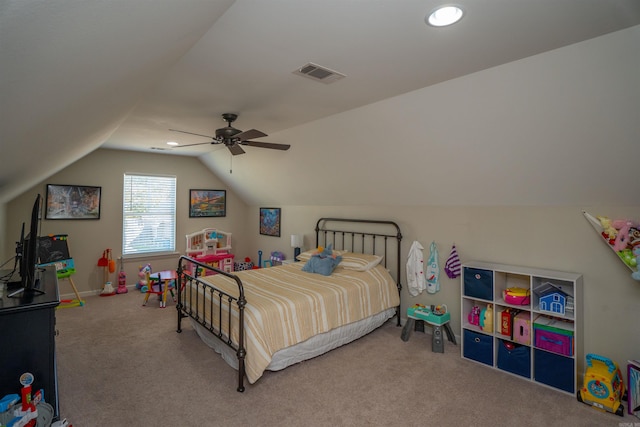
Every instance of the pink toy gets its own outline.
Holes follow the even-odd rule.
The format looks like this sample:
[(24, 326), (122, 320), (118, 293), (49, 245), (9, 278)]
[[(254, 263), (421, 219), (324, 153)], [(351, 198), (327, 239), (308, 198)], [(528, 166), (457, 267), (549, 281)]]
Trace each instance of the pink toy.
[(516, 305), (526, 305), (530, 304), (530, 293), (529, 289), (521, 288), (508, 288), (503, 291), (503, 298), (506, 303)]
[(120, 270), (118, 274), (118, 288), (116, 289), (116, 293), (118, 294), (127, 293), (128, 291), (127, 287), (126, 286), (126, 274), (124, 270), (122, 257), (121, 259), (120, 257)]
[(627, 248), (630, 238), (629, 240), (630, 228), (639, 226), (631, 220), (615, 220), (612, 224), (618, 231), (613, 247), (614, 251), (621, 251)]
[(513, 341), (523, 344), (528, 345), (530, 344), (530, 316), (529, 312), (522, 312), (517, 315), (514, 319), (513, 330)]
[(469, 311), (468, 317), (469, 323), (472, 325), (479, 326), (480, 320), (480, 314), (481, 310), (478, 306), (474, 306), (470, 312)]

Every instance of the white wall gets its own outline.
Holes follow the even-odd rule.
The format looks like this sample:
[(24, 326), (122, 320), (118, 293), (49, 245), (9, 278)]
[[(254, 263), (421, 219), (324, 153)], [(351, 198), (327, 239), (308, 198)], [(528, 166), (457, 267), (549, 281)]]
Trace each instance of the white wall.
[(274, 250), (284, 251), (290, 259), (294, 255), (289, 243), (290, 234), (305, 233), (305, 249), (311, 249), (315, 244), (314, 229), (317, 219), (323, 216), (354, 218), (387, 219), (398, 222), (403, 232), (402, 256), (407, 257), (412, 241), (419, 240), (425, 248), (425, 259), (429, 254), (429, 243), (435, 239), (438, 247), (441, 271), (441, 291), (434, 295), (424, 293), (417, 297), (412, 297), (407, 293), (404, 267), (402, 275), (402, 310), (415, 303), (447, 305), (452, 315), (452, 326), (456, 334), (460, 334), (460, 282), (449, 279), (443, 271), (444, 263), (454, 241), (463, 262), (475, 260), (580, 273), (584, 279), (584, 311), (585, 351), (607, 356), (621, 363), (640, 356), (640, 335), (638, 331), (640, 319), (640, 282), (631, 279), (631, 272), (606, 245), (583, 216), (582, 209), (595, 214), (608, 216), (613, 219), (624, 218), (640, 219), (640, 207), (602, 206), (537, 207), (533, 206), (493, 207), (462, 206), (450, 207), (394, 206), (282, 206), (282, 239), (264, 236), (257, 237), (258, 207), (250, 207), (249, 223), (253, 236), (251, 247), (254, 254), (260, 248), (267, 254)]
[[(189, 189), (228, 189), (197, 158), (159, 154), (148, 154), (100, 149), (64, 169), (8, 203), (7, 227), (6, 234), (8, 238), (4, 245), (5, 254), (14, 255), (14, 240), (19, 239), (21, 223), (30, 219), (30, 212), (37, 193), (45, 197), (47, 184), (80, 185), (101, 186), (102, 191), (100, 220), (42, 220), (40, 235), (55, 234), (68, 234), (69, 249), (76, 265), (77, 272), (73, 279), (80, 292), (102, 290), (104, 271), (96, 265), (105, 249), (111, 248), (114, 260), (122, 254), (122, 202), (123, 176), (125, 172), (154, 173), (177, 176), (177, 215), (176, 246), (177, 252), (184, 253), (186, 242), (184, 235), (208, 227), (213, 227), (233, 233), (232, 242), (235, 251), (240, 254), (246, 252), (245, 245), (250, 236), (245, 231), (243, 226), (246, 222), (246, 205), (230, 191), (227, 191), (227, 216), (222, 218), (188, 218)], [(175, 269), (178, 255), (159, 257), (148, 257), (125, 259), (125, 268), (128, 284), (136, 283), (139, 266), (150, 262), (154, 271)], [(65, 294), (71, 292), (71, 288), (63, 279), (60, 283), (60, 293)], [(117, 284), (116, 275), (111, 274), (111, 281)]]

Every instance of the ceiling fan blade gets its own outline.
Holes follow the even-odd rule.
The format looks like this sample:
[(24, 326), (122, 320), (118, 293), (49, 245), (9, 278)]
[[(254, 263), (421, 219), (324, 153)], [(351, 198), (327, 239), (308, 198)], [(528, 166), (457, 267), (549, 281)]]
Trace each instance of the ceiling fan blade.
[(287, 150), (291, 147), (290, 146), (289, 144), (281, 144), (265, 142), (253, 141), (242, 141), (241, 143), (244, 145), (255, 147), (273, 149), (283, 150)]
[(173, 129), (169, 129), (169, 131), (177, 132), (182, 133), (193, 135), (200, 136), (212, 139), (214, 139), (214, 137), (212, 136), (199, 134), (186, 131), (179, 130)]
[(243, 154), (246, 152), (237, 144), (234, 144), (230, 145), (226, 145), (233, 156)]
[(188, 144), (175, 146), (175, 148), (179, 148), (186, 147), (202, 145), (209, 144), (219, 144), (220, 142), (213, 140), (215, 141), (208, 142), (196, 143), (192, 144)]
[(233, 136), (234, 140), (236, 138), (242, 140), (242, 141), (252, 139), (268, 136), (268, 135), (258, 130), (254, 129), (249, 130), (238, 133), (234, 135)]

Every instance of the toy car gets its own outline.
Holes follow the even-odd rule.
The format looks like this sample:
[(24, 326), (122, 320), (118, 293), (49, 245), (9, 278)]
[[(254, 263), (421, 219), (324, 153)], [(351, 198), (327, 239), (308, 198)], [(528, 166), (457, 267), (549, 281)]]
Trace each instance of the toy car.
[(594, 354), (586, 354), (587, 367), (584, 377), (584, 383), (582, 388), (578, 390), (577, 395), (578, 401), (594, 407), (603, 411), (614, 413), (619, 416), (624, 416), (624, 406), (620, 403), (624, 399), (625, 389), (622, 376), (619, 368), (617, 364), (608, 358)]

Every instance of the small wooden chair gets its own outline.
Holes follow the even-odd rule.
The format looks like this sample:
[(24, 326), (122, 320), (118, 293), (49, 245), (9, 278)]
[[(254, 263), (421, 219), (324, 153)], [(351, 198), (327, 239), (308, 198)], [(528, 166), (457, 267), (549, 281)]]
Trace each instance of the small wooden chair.
[(176, 299), (171, 283), (177, 281), (177, 275), (175, 271), (163, 271), (152, 274), (147, 271), (145, 274), (146, 284), (147, 289), (145, 295), (143, 306), (146, 306), (150, 295), (153, 294), (160, 296), (160, 308), (165, 308), (166, 306), (167, 292), (170, 292), (175, 303)]

